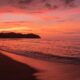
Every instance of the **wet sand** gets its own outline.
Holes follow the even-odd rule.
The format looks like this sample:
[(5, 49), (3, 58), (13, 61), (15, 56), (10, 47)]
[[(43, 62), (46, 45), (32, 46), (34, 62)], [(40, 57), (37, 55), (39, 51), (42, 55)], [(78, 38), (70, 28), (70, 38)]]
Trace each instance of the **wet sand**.
[(37, 71), (37, 70), (29, 66), (22, 63), (16, 61), (12, 59), (7, 56), (5, 56), (5, 55), (0, 53), (0, 80), (36, 80), (36, 79), (34, 75)]
[[(3, 54), (9, 57), (14, 60), (24, 64), (27, 65), (31, 66), (32, 67), (37, 70), (39, 71), (34, 74), (35, 75), (37, 80), (80, 80), (80, 64), (67, 64), (63, 63), (51, 62), (40, 60), (32, 58), (19, 55), (14, 54), (16, 53), (11, 53), (3, 51), (1, 51), (2, 53)], [(31, 79), (26, 79), (29, 80)], [(33, 78), (32, 80), (34, 80)]]

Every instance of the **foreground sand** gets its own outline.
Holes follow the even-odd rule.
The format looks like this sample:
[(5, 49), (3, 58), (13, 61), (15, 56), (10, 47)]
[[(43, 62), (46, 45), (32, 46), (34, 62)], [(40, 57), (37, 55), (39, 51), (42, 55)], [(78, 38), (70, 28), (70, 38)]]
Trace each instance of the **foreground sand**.
[(11, 58), (8, 57), (0, 53), (0, 80), (36, 80), (36, 79), (33, 75), (36, 71), (37, 73), (37, 70), (29, 66), (16, 61), (11, 59)]
[[(32, 66), (28, 68), (29, 70), (30, 68), (31, 72), (28, 72), (26, 68), (25, 67), (26, 73), (26, 74), (29, 73), (30, 75), (31, 77), (33, 73), (36, 77), (37, 78), (35, 79), (34, 78), (35, 78), (33, 75), (33, 78), (32, 78), (28, 77), (28, 79), (26, 75), (23, 76), (26, 76), (27, 79), (16, 79), (18, 80), (36, 80), (37, 79), (38, 80), (80, 80), (80, 64), (76, 65), (77, 64), (69, 64), (61, 63), (53, 62), (49, 62), (41, 60), (35, 59), (28, 57), (17, 55), (14, 54), (16, 53), (11, 53), (3, 51), (1, 51), (3, 55), (5, 55), (9, 57), (10, 58), (12, 59), (10, 60), (21, 62), (19, 63), (23, 65), (24, 63), (27, 68), (27, 65)], [(20, 64), (18, 67), (20, 67), (22, 73), (25, 72), (23, 70), (25, 69), (21, 69), (21, 68)], [(4, 80), (8, 80), (6, 79), (1, 79)], [(16, 76), (22, 77), (20, 76), (19, 76), (20, 74), (19, 75)], [(6, 74), (9, 72), (4, 73)], [(38, 70), (38, 72), (35, 71)], [(21, 74), (21, 75), (24, 75), (22, 74)], [(14, 80), (16, 80), (15, 78)], [(7, 67), (7, 64), (6, 65)], [(15, 64), (14, 65), (15, 67)], [(37, 70), (34, 70), (35, 69)]]

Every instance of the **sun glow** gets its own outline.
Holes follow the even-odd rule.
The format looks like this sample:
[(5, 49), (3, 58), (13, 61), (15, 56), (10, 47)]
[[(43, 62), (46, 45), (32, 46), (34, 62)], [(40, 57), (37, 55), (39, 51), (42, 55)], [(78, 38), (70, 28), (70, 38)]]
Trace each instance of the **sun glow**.
[(0, 31), (12, 31), (16, 30), (17, 31), (22, 30), (26, 30), (24, 29), (29, 30), (30, 30), (30, 28), (22, 26), (23, 27), (18, 27), (6, 28), (1, 28)]

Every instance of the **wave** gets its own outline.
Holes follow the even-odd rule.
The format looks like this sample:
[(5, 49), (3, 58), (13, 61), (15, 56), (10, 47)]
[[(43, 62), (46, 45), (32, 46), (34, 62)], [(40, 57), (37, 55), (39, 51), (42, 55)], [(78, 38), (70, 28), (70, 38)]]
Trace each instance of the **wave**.
[(17, 50), (13, 50), (7, 47), (0, 47), (0, 50), (7, 52), (9, 52), (13, 54), (19, 55), (27, 57), (29, 57), (41, 60), (52, 62), (58, 62), (63, 63), (67, 63), (70, 64), (68, 63), (72, 64), (70, 63), (75, 64), (80, 64), (80, 58), (78, 57), (74, 57), (62, 56), (56, 55), (46, 54), (41, 52), (31, 51), (27, 51)]

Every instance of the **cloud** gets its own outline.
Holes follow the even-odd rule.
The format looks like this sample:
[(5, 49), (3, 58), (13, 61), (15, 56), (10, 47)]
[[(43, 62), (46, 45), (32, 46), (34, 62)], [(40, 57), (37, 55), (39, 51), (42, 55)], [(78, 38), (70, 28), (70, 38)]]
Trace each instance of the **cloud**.
[(80, 13), (79, 8), (73, 8), (75, 9), (62, 10), (58, 11), (60, 10), (52, 11), (45, 12), (39, 13), (32, 13), (34, 12), (30, 13), (26, 13), (28, 12), (22, 13), (24, 12), (17, 14), (19, 13), (13, 13), (9, 12), (3, 13), (0, 14), (0, 22), (27, 22), (25, 23), (30, 22), (34, 24), (37, 24), (42, 25), (46, 24), (50, 25), (58, 23), (69, 22), (80, 21)]
[(17, 2), (22, 3), (26, 4), (24, 3), (30, 3), (34, 0), (20, 0)]
[[(73, 5), (72, 3), (74, 2), (74, 5), (77, 5), (80, 6), (80, 0), (0, 0), (0, 4), (1, 8), (3, 6), (12, 6), (20, 9), (31, 10), (35, 10), (48, 9), (54, 9), (52, 10), (58, 9), (66, 6), (64, 5), (67, 4)], [(68, 6), (70, 5), (66, 5)]]
[(69, 34), (72, 35), (70, 34), (75, 35), (73, 34), (78, 35), (79, 34), (80, 36), (80, 31), (73, 31), (69, 32), (65, 32), (65, 34)]
[(17, 30), (25, 30), (27, 28), (23, 27), (14, 27), (10, 28), (1, 28), (0, 31), (6, 31)]
[(0, 22), (17, 22), (24, 21), (28, 22), (26, 21), (30, 22), (34, 22), (41, 21), (41, 19), (40, 18), (30, 14), (26, 14), (22, 13), (21, 14), (11, 13), (3, 13), (1, 14), (0, 15)]
[(69, 4), (73, 2), (75, 0), (62, 0), (66, 3), (64, 4)]

